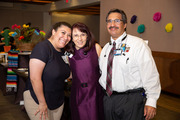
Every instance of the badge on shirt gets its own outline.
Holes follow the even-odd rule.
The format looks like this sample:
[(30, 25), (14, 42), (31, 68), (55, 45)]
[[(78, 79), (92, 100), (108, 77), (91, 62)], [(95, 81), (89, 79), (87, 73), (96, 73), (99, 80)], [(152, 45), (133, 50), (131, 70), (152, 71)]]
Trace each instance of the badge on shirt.
[(122, 52), (125, 52), (126, 48), (126, 44), (121, 44), (120, 50), (121, 48)]
[(68, 57), (66, 56), (61, 56), (65, 63), (68, 64), (69, 64)]
[(114, 50), (114, 54), (115, 56), (120, 55), (124, 55), (125, 56), (127, 51), (128, 53), (130, 49), (130, 47), (126, 46), (128, 45), (124, 43), (122, 44), (121, 45), (119, 49)]
[(64, 55), (70, 57), (68, 58), (72, 58), (73, 54), (66, 51), (64, 54)]
[(122, 54), (122, 50), (118, 49), (116, 49), (115, 51), (114, 49), (114, 54), (115, 56), (120, 55)]

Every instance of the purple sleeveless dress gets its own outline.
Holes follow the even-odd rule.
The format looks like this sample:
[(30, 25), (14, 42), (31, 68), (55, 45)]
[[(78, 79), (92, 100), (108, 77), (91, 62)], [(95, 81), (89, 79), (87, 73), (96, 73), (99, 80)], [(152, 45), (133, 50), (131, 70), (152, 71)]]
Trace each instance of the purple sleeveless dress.
[(69, 59), (72, 72), (72, 78), (71, 96), (70, 100), (71, 110), (71, 116), (72, 120), (104, 120), (103, 103), (103, 92), (100, 85), (98, 81), (100, 76), (98, 60), (98, 56), (96, 52), (95, 46), (93, 46), (91, 50), (85, 55), (84, 54), (83, 49), (75, 50), (75, 53), (72, 58)]

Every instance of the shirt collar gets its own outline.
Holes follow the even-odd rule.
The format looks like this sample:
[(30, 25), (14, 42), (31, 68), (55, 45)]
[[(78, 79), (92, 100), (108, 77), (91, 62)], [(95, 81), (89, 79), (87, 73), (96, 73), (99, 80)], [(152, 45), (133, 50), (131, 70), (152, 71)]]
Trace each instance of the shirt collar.
[(125, 31), (124, 33), (115, 40), (114, 40), (111, 35), (111, 43), (116, 42), (116, 45), (122, 42), (122, 39), (127, 35)]

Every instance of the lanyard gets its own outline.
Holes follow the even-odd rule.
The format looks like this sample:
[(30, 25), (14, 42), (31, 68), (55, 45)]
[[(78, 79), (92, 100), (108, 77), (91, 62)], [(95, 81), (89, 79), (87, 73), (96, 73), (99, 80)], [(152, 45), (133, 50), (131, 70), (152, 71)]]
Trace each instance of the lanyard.
[(114, 51), (114, 55), (116, 56), (119, 55), (123, 55), (121, 54), (125, 55), (126, 45), (127, 39), (126, 42), (122, 44), (122, 41), (124, 41), (126, 39), (127, 35), (121, 40), (121, 43), (118, 44), (118, 48)]

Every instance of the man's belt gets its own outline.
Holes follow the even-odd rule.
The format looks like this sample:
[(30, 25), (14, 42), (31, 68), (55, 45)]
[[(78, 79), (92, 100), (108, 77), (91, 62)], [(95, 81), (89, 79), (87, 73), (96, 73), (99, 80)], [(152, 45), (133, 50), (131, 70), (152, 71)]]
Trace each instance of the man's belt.
[[(144, 88), (136, 88), (138, 89), (133, 89), (122, 92), (113, 91), (112, 95), (116, 95), (125, 94), (136, 93), (141, 92), (145, 95), (144, 91), (145, 92)], [(103, 90), (105, 94), (106, 95), (107, 95), (106, 90), (103, 89)]]

